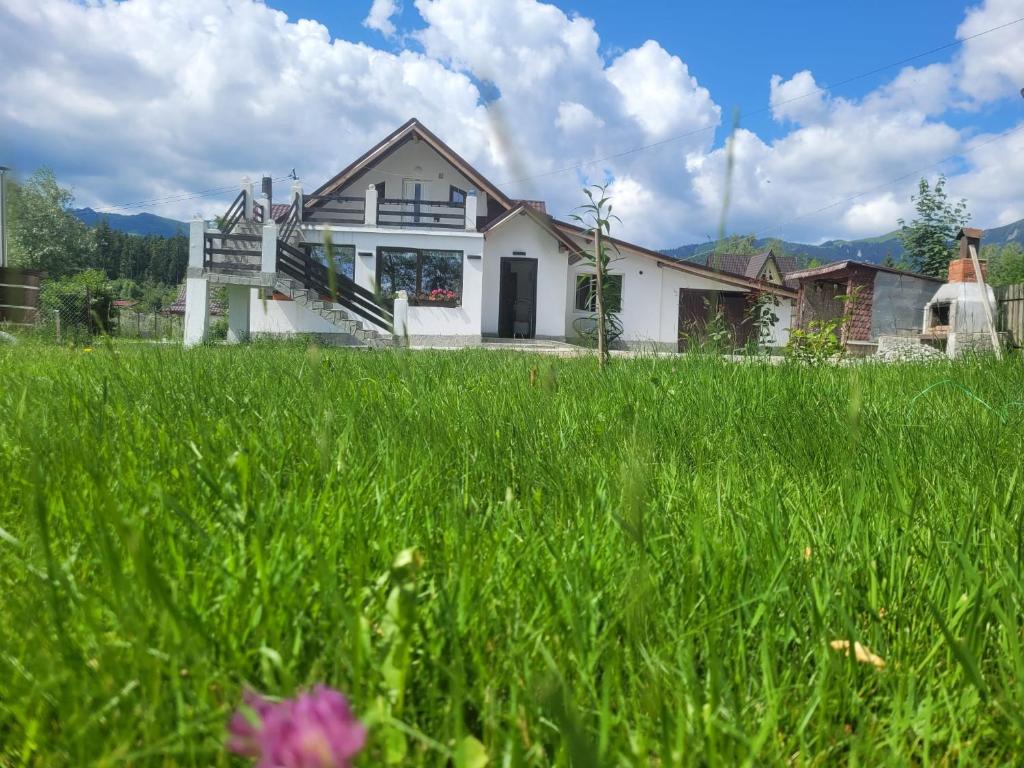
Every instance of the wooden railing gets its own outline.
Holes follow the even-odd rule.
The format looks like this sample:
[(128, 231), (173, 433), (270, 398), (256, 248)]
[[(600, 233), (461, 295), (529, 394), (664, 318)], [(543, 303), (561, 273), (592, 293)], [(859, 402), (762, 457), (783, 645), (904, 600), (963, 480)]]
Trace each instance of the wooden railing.
[(334, 269), (330, 269), (306, 252), (279, 239), (277, 249), (277, 271), (302, 283), (305, 287), (338, 304), (353, 314), (389, 332), (393, 332), (393, 314), (381, 298)]
[(260, 271), (260, 264), (249, 264), (223, 257), (245, 257), (261, 259), (261, 249), (257, 247), (243, 247), (247, 243), (262, 243), (262, 235), (237, 233), (225, 234), (221, 232), (206, 232), (204, 239), (204, 253), (203, 268), (209, 270), (223, 270), (227, 268), (231, 270), (254, 271)]
[(278, 236), (280, 240), (288, 243), (291, 237), (297, 229), (299, 222), (299, 211), (300, 201), (297, 197), (293, 201), (284, 218), (282, 226)]
[(303, 219), (308, 222), (347, 225), (363, 225), (365, 221), (365, 197), (359, 196), (329, 195), (305, 195), (304, 200), (304, 208)]
[(465, 204), (445, 201), (398, 199), (386, 199), (378, 199), (377, 222), (378, 226), (455, 229), (465, 229)]
[(222, 234), (227, 235), (231, 234), (238, 223), (243, 217), (245, 212), (245, 203), (246, 191), (242, 190), (232, 203), (227, 211), (221, 219), (220, 228)]

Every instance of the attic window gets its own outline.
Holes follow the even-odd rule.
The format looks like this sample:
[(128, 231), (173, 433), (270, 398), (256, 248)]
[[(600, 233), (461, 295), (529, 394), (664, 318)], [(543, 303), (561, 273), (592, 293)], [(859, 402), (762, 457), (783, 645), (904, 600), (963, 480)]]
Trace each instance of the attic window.
[(467, 194), (466, 191), (453, 185), (450, 185), (449, 192), (449, 202), (455, 204), (465, 204)]

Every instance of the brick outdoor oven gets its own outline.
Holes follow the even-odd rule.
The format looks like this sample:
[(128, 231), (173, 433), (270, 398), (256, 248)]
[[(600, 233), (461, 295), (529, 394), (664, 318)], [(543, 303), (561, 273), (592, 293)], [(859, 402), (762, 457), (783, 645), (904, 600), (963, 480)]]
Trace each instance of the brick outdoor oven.
[[(972, 228), (962, 228), (958, 234), (959, 254), (949, 265), (947, 282), (939, 288), (930, 301), (925, 305), (922, 330), (924, 339), (945, 342), (948, 357), (955, 357), (969, 350), (991, 350), (991, 343), (985, 299), (987, 293), (989, 308), (996, 306), (994, 291), (987, 285), (978, 282), (971, 253), (972, 247), (976, 255), (979, 251), (983, 230)], [(987, 263), (979, 260), (983, 281), (987, 276)]]

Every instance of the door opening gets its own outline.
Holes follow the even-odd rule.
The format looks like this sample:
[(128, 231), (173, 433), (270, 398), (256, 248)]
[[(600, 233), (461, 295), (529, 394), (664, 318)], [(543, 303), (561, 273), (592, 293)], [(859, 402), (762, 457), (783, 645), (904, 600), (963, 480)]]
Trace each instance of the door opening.
[(499, 309), (498, 336), (506, 338), (534, 338), (536, 330), (536, 298), (538, 263), (535, 258), (505, 257), (500, 260)]

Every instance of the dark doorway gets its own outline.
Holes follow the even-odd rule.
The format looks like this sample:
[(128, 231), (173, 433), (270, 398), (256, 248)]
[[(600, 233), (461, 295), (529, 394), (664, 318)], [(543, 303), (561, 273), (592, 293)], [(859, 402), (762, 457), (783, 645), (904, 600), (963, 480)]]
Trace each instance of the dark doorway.
[(534, 258), (504, 257), (500, 262), (499, 305), (498, 333), (501, 338), (533, 338), (536, 330), (536, 298), (538, 263)]
[[(738, 348), (745, 346), (753, 337), (753, 325), (750, 319), (750, 293), (681, 289), (679, 300), (678, 348), (680, 352), (704, 347), (717, 334), (724, 334), (725, 338), (716, 343), (725, 342), (729, 347)], [(709, 319), (716, 327), (712, 330), (708, 328)]]

